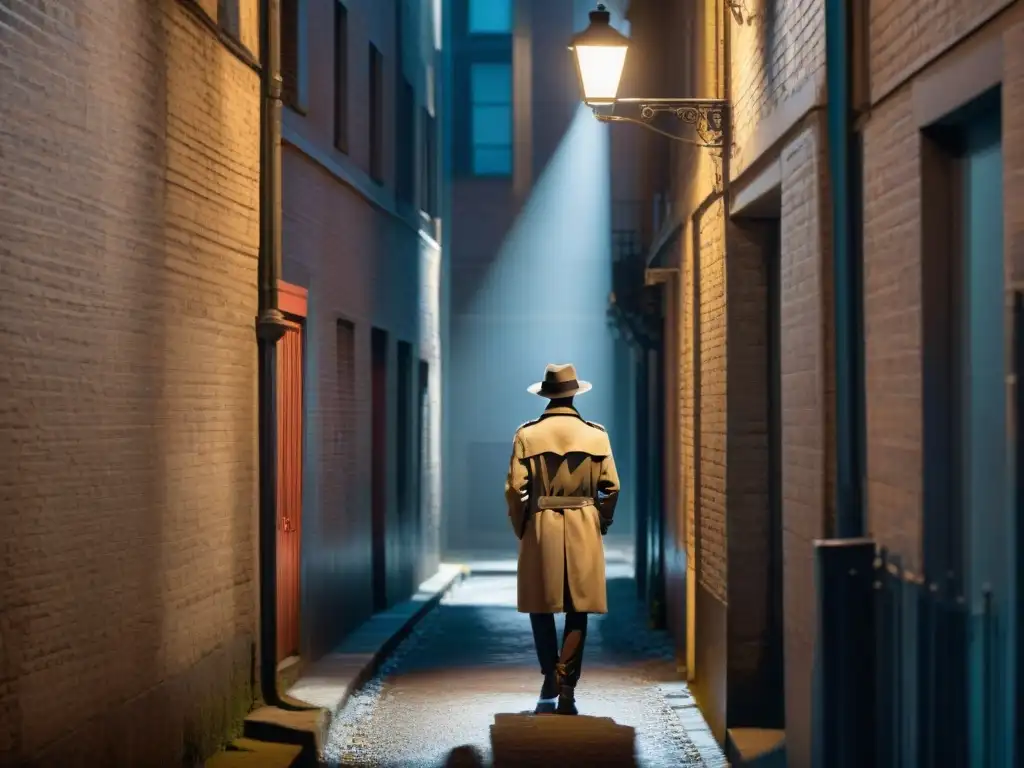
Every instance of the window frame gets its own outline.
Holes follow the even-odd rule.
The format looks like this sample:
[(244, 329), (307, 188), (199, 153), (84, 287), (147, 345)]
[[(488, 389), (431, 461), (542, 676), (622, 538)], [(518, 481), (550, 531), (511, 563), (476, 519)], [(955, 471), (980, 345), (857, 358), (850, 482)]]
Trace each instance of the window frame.
[[(493, 60), (473, 60), (466, 68), (466, 91), (469, 95), (465, 126), (467, 139), (466, 146), (468, 153), (466, 160), (466, 168), (471, 176), (478, 178), (510, 178), (513, 172), (515, 159), (514, 112), (514, 72), (511, 61)], [(474, 112), (477, 106), (505, 106), (505, 102), (476, 102), (473, 90), (473, 69), (478, 66), (496, 66), (507, 67), (509, 80), (509, 96), (507, 104), (509, 111), (509, 144), (482, 143), (477, 140), (473, 123)], [(481, 172), (476, 169), (475, 162), (476, 150), (482, 146), (496, 149), (508, 146), (509, 160), (508, 170), (501, 172)]]

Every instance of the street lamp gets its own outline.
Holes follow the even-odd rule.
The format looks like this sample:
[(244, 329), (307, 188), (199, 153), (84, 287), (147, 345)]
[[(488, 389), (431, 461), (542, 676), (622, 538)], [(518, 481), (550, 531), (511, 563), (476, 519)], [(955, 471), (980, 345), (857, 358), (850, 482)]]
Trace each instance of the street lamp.
[[(574, 37), (569, 47), (575, 54), (577, 70), (584, 102), (593, 109), (596, 119), (606, 122), (626, 122), (635, 123), (673, 139), (710, 148), (723, 147), (723, 136), (728, 114), (728, 101), (715, 99), (646, 98), (618, 98), (617, 94), (630, 40), (610, 26), (610, 14), (602, 3), (596, 9), (589, 14), (590, 23), (586, 30)], [(650, 124), (658, 113), (671, 113), (682, 122), (693, 126), (699, 139), (693, 139), (664, 131)], [(613, 114), (599, 110), (620, 104), (639, 105), (639, 118)]]

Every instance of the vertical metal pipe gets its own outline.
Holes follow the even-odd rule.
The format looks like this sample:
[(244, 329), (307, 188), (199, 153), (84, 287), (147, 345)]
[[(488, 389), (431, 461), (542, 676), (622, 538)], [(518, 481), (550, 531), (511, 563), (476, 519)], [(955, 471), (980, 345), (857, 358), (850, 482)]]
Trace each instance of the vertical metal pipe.
[(836, 538), (853, 538), (864, 535), (861, 484), (861, 416), (860, 281), (853, 244), (851, 206), (857, 204), (852, 187), (856, 177), (851, 173), (850, 160), (853, 149), (851, 113), (851, 37), (850, 6), (847, 0), (826, 0), (826, 68), (828, 93), (827, 118), (829, 161), (832, 184), (833, 256), (833, 297), (835, 334), (836, 418), (835, 433), (836, 461), (836, 519), (833, 534)]
[(285, 320), (278, 306), (278, 282), (281, 271), (281, 104), (282, 82), (280, 71), (280, 0), (260, 0), (261, 97), (260, 112), (260, 184), (259, 207), (260, 235), (258, 259), (258, 315), (256, 324), (258, 348), (259, 511), (260, 679), (262, 698), (269, 705), (276, 705), (281, 701), (277, 691), (277, 543), (277, 374), (276, 345), (285, 332)]

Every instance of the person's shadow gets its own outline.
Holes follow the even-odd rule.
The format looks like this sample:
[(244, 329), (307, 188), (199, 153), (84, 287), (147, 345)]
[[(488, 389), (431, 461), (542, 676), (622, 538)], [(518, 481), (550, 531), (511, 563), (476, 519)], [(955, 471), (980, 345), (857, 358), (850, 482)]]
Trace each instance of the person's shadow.
[(490, 729), (493, 758), (492, 768), (508, 768), (533, 765), (636, 767), (635, 731), (632, 727), (620, 725), (610, 718), (587, 716), (535, 715), (531, 713), (497, 714)]

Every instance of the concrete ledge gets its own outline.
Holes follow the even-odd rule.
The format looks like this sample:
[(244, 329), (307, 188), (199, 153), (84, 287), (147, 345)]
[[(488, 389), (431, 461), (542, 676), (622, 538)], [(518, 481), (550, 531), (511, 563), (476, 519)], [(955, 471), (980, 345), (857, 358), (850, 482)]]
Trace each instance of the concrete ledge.
[(749, 766), (759, 768), (786, 768), (785, 730), (750, 728), (730, 728), (727, 734), (727, 755), (733, 766)]

